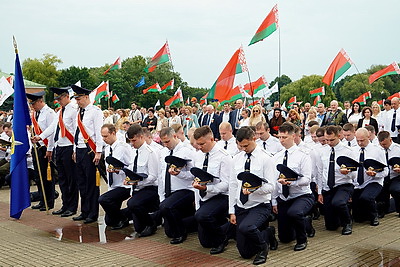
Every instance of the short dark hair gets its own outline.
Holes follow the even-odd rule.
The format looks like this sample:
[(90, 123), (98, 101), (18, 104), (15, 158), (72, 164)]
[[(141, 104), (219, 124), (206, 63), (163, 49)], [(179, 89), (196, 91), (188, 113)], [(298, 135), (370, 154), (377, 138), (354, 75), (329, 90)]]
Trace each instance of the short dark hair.
[(310, 127), (310, 128), (315, 125), (319, 125), (320, 124), (316, 121), (309, 121), (308, 123), (308, 127)]
[(296, 127), (293, 123), (289, 122), (286, 122), (282, 124), (279, 129), (279, 132), (283, 133), (294, 134), (296, 131)]
[(213, 133), (210, 127), (206, 125), (196, 129), (193, 134), (193, 138), (196, 140), (197, 140), (202, 137), (209, 135), (213, 136)]
[(377, 137), (379, 142), (381, 142), (385, 140), (386, 139), (391, 139), (390, 133), (387, 131), (382, 131), (378, 133)]
[(328, 135), (334, 134), (335, 136), (339, 136), (340, 129), (336, 126), (332, 125), (328, 126), (327, 126), (325, 130), (325, 133)]
[(178, 113), (178, 109), (176, 107), (172, 107), (171, 109), (170, 107), (170, 111), (174, 111), (177, 115)]
[(125, 124), (130, 125), (130, 122), (129, 121), (125, 121), (121, 124)]
[(152, 135), (150, 131), (147, 127), (142, 127), (143, 133), (143, 135), (148, 137), (152, 137)]
[(236, 140), (239, 142), (241, 142), (245, 139), (250, 140), (254, 138), (255, 134), (255, 133), (249, 126), (246, 126), (239, 128), (236, 134)]
[(317, 129), (316, 132), (317, 137), (321, 137), (324, 136), (324, 135), (326, 131), (326, 127), (321, 127)]
[(144, 134), (143, 129), (139, 124), (135, 124), (131, 126), (130, 126), (127, 131), (127, 133), (126, 133), (128, 138), (130, 139), (136, 136), (143, 136)]
[(350, 131), (354, 132), (355, 130), (355, 128), (353, 124), (351, 123), (347, 123), (343, 125), (343, 131)]
[(374, 134), (376, 133), (375, 130), (375, 128), (371, 125), (366, 125), (364, 128), (368, 130), (370, 132)]
[(255, 127), (257, 128), (255, 129), (262, 129), (262, 128), (266, 130), (270, 129), (269, 128), (269, 124), (266, 122), (261, 121), (257, 123)]
[(5, 122), (7, 123), (4, 123), (2, 127), (3, 129), (6, 128), (11, 128), (12, 126), (13, 125), (9, 122)]
[(384, 101), (384, 105), (391, 105), (391, 99), (387, 99)]
[(165, 127), (163, 128), (162, 128), (159, 134), (160, 137), (169, 136), (173, 136), (175, 133), (174, 129), (170, 127)]

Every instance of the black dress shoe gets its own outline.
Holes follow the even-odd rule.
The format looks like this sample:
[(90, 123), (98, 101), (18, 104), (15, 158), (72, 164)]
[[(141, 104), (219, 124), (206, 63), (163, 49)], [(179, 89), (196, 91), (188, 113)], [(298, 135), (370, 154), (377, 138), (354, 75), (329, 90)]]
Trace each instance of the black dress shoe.
[(347, 224), (343, 227), (342, 231), (342, 235), (348, 235), (352, 234), (352, 224), (350, 223), (351, 224)]
[(37, 204), (31, 207), (33, 209), (39, 209), (45, 206), (43, 205), (45, 204), (40, 203), (38, 204)]
[[(41, 211), (46, 211), (46, 207), (44, 206), (39, 209)], [(50, 210), (54, 208), (55, 207), (48, 207), (48, 210)]]
[(72, 218), (75, 222), (76, 221), (85, 220), (87, 218), (85, 217), (81, 214), (80, 215)]
[(213, 255), (222, 253), (227, 245), (228, 245), (228, 240), (224, 240), (223, 243), (218, 246), (214, 248), (211, 248), (210, 250), (210, 254)]
[(379, 221), (378, 216), (376, 216), (371, 220), (370, 225), (373, 226), (378, 226), (379, 225)]
[(296, 243), (296, 245), (294, 247), (294, 251), (299, 251), (304, 250), (307, 246), (307, 242), (303, 242), (305, 243)]
[(174, 238), (170, 241), (170, 244), (178, 244), (183, 243), (186, 239), (187, 238), (186, 235), (180, 237)]
[(111, 230), (118, 230), (128, 226), (129, 224), (129, 220), (127, 219), (122, 221), (121, 221), (117, 224), (111, 227)]
[(278, 246), (278, 242), (275, 235), (276, 234), (275, 229), (275, 227), (274, 226), (270, 226), (268, 227), (269, 241), (269, 246), (270, 250), (277, 250)]
[(139, 237), (145, 237), (150, 236), (154, 234), (155, 234), (156, 230), (157, 230), (157, 226), (153, 225), (155, 226), (146, 226), (144, 230), (139, 234)]
[(316, 232), (314, 228), (312, 226), (310, 232), (307, 233), (307, 237), (310, 237), (311, 238), (315, 236), (315, 232)]
[(91, 218), (87, 218), (84, 220), (84, 224), (87, 224), (92, 223), (98, 221), (95, 219)]
[(76, 212), (70, 211), (69, 210), (65, 211), (65, 212), (61, 214), (61, 217), (68, 217), (76, 214)]
[(53, 211), (52, 214), (55, 215), (60, 215), (64, 213), (65, 212), (67, 211), (64, 209), (60, 209), (56, 211)]
[(265, 248), (260, 251), (256, 254), (254, 261), (253, 259), (253, 264), (256, 265), (264, 264), (266, 262), (268, 251), (268, 247), (269, 246), (265, 245)]

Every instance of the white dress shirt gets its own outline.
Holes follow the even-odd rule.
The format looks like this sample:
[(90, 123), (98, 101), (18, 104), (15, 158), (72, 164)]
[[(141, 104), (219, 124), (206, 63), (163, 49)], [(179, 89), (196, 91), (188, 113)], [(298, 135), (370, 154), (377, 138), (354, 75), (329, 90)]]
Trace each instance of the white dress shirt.
[[(77, 116), (78, 110), (77, 106), (71, 102), (65, 106), (63, 117), (63, 121), (66, 129), (70, 132), (73, 137), (77, 126)], [(49, 127), (40, 134), (41, 139), (50, 138), (52, 137), (54, 141), (56, 130), (59, 124), (59, 116), (63, 109), (60, 109), (57, 113), (56, 118)], [(62, 137), (61, 128), (58, 134), (58, 139), (54, 146), (64, 147), (73, 145), (70, 140), (66, 137)]]
[[(378, 161), (386, 165), (386, 158), (384, 150), (380, 147), (377, 146), (370, 143), (365, 147), (364, 152), (364, 161), (367, 159), (373, 159)], [(362, 189), (366, 187), (369, 183), (376, 182), (383, 186), (383, 182), (384, 178), (388, 175), (388, 169), (386, 166), (382, 172), (377, 172), (375, 176), (370, 176), (366, 174), (366, 170), (364, 167), (364, 181), (362, 185), (358, 185), (357, 178), (355, 180), (355, 189)], [(356, 160), (359, 160), (361, 149), (360, 147), (355, 147), (357, 148), (352, 148), (355, 150), (356, 154)]]
[[(343, 144), (349, 147), (353, 147), (358, 147), (358, 143), (357, 142), (356, 137), (355, 137), (350, 141), (345, 140), (347, 139), (345, 138), (342, 140)], [(350, 142), (350, 146), (349, 146), (349, 142)]]
[[(38, 124), (42, 131), (44, 131), (51, 126), (54, 121), (57, 121), (57, 119), (55, 111), (46, 105), (40, 110), (39, 116), (37, 120)], [(54, 139), (53, 134), (50, 134), (47, 139), (48, 139), (48, 144), (47, 151), (53, 151), (54, 145)], [(39, 141), (40, 146), (44, 145), (43, 141)], [(37, 112), (36, 111), (34, 115), (35, 117)]]
[(258, 176), (267, 180), (267, 184), (263, 182), (261, 187), (248, 195), (248, 200), (244, 205), (240, 200), (240, 194), (242, 190), (242, 181), (237, 179), (238, 174), (244, 171), (245, 163), (248, 157), (246, 153), (242, 151), (233, 158), (234, 166), (232, 170), (229, 185), (229, 214), (235, 214), (235, 205), (241, 208), (248, 209), (252, 208), (262, 203), (270, 203), (271, 198), (271, 194), (274, 189), (275, 182), (272, 171), (275, 167), (271, 157), (262, 149), (257, 146), (256, 147), (251, 154), (250, 172)]
[[(276, 198), (278, 197), (283, 200), (289, 200), (300, 196), (306, 194), (311, 194), (310, 184), (311, 180), (311, 169), (312, 169), (310, 156), (302, 149), (295, 145), (294, 145), (288, 149), (287, 167), (298, 173), (303, 175), (302, 177), (298, 177), (297, 181), (291, 181), (291, 184), (287, 186), (289, 186), (289, 194), (287, 198), (283, 196), (282, 192), (282, 184), (277, 182), (280, 174), (276, 167), (273, 170), (274, 179), (276, 184), (275, 189), (272, 196), (272, 205), (277, 206)], [(286, 149), (277, 153), (273, 158), (275, 165), (283, 163), (284, 158)]]
[[(194, 157), (193, 152), (188, 148), (180, 141), (173, 150), (173, 156), (179, 157), (185, 159), (190, 159), (186, 166), (181, 170), (179, 174), (175, 176), (171, 174), (171, 193), (176, 191), (185, 189), (193, 191), (192, 183), (194, 178), (190, 171), (190, 170), (194, 165), (193, 161)], [(166, 173), (166, 169), (167, 165), (165, 161), (166, 156), (170, 155), (171, 150), (165, 150), (161, 152), (161, 157), (160, 171), (158, 177), (158, 190), (161, 202), (165, 199), (165, 184), (164, 182)]]
[[(334, 175), (335, 179), (335, 183), (334, 187), (344, 184), (353, 184), (357, 177), (357, 171), (353, 171), (346, 175), (340, 173), (340, 167), (336, 161), (339, 156), (345, 156), (349, 157), (353, 159), (357, 159), (357, 156), (354, 150), (344, 144), (340, 142), (334, 147), (335, 156), (334, 160), (335, 162)], [(319, 171), (323, 172), (317, 176), (321, 178), (317, 180), (318, 190), (318, 194), (322, 194), (322, 190), (329, 191), (330, 189), (327, 183), (328, 181), (328, 174), (330, 162), (331, 148), (330, 146), (324, 146), (320, 154), (322, 167), (323, 168)]]
[(264, 141), (260, 139), (260, 138), (256, 140), (257, 145), (264, 149), (264, 142), (266, 143), (265, 147), (267, 148), (265, 150), (272, 155), (274, 155), (280, 151), (284, 149), (284, 148), (281, 144), (278, 138), (275, 137), (271, 135), (270, 136), (267, 140)]
[[(101, 134), (101, 128), (103, 124), (102, 117), (103, 119), (103, 114), (101, 110), (96, 106), (90, 104), (84, 108), (85, 110), (82, 122), (88, 134), (96, 145), (96, 152), (102, 152), (102, 148), (104, 143)], [(79, 132), (78, 139), (78, 143), (77, 148), (87, 148), (86, 143), (85, 143), (81, 132)], [(75, 136), (75, 132), (74, 130), (73, 136)]]
[(143, 143), (143, 145), (137, 149), (132, 148), (133, 153), (133, 157), (131, 165), (129, 167), (130, 170), (132, 170), (134, 165), (134, 160), (138, 151), (137, 169), (137, 173), (143, 173), (148, 175), (148, 177), (139, 182), (135, 189), (137, 191), (147, 186), (157, 186), (157, 181), (159, 170), (159, 160), (158, 153), (146, 143)]
[[(391, 109), (385, 113), (385, 118), (383, 118), (383, 122), (384, 130), (389, 132), (391, 137), (396, 137), (398, 136), (398, 132), (397, 127), (395, 127), (395, 131), (392, 131), (391, 129), (393, 118), (394, 113), (394, 109)], [(397, 109), (396, 112), (395, 122), (395, 126), (396, 126), (400, 125), (400, 109)]]
[(230, 112), (223, 112), (222, 115), (222, 122), (229, 122), (230, 114)]
[[(110, 154), (110, 148), (112, 148), (112, 157), (116, 158), (122, 162), (127, 166), (124, 167), (128, 167), (131, 163), (132, 164), (134, 158), (133, 155), (131, 147), (126, 143), (117, 140), (111, 146), (109, 145), (108, 144), (105, 148), (105, 158), (109, 156)], [(123, 185), (123, 183), (126, 177), (125, 173), (122, 171), (118, 172), (120, 173), (113, 173), (113, 184), (110, 186), (108, 183), (108, 189), (109, 191), (115, 188), (120, 187), (130, 188), (132, 186), (128, 185)], [(109, 164), (105, 161), (106, 167), (108, 169)]]
[[(400, 145), (393, 142), (392, 143), (388, 149), (388, 157), (389, 161), (392, 157), (400, 157)], [(393, 171), (393, 167), (391, 166), (389, 166), (390, 170), (390, 179), (396, 178), (396, 177), (400, 176), (400, 174)], [(385, 154), (385, 149), (382, 148), (384, 152)], [(385, 156), (386, 158), (386, 153)]]
[(235, 156), (236, 154), (240, 152), (237, 145), (236, 140), (237, 139), (233, 136), (228, 140), (226, 141), (222, 140), (222, 139), (217, 142), (217, 146), (223, 149), (225, 149), (225, 145), (227, 147), (226, 151), (231, 155), (231, 157)]

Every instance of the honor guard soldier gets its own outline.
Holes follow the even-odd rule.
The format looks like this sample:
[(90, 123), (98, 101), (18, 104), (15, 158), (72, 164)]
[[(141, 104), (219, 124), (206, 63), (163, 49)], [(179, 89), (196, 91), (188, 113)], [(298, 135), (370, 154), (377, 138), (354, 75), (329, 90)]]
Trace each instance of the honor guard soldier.
[(105, 149), (105, 157), (108, 182), (108, 191), (101, 195), (98, 200), (99, 203), (103, 208), (105, 212), (105, 221), (106, 225), (111, 226), (112, 230), (120, 229), (129, 225), (129, 219), (121, 211), (121, 204), (130, 197), (131, 186), (123, 184), (127, 175), (121, 170), (125, 167), (128, 167), (133, 161), (133, 153), (130, 145), (125, 142), (118, 140), (116, 135), (117, 131), (113, 124), (106, 124), (101, 127), (101, 133), (103, 140), (107, 145)]
[(398, 162), (400, 158), (400, 145), (393, 142), (391, 138), (390, 133), (386, 131), (381, 131), (378, 135), (379, 144), (384, 150), (386, 159), (386, 163), (389, 167), (389, 173), (384, 179), (384, 183), (382, 191), (379, 197), (383, 203), (382, 212), (382, 216), (384, 213), (388, 213), (390, 205), (390, 194), (394, 198), (395, 204), (396, 212), (400, 213), (400, 163)]
[(157, 227), (156, 223), (152, 218), (149, 213), (157, 211), (160, 203), (158, 194), (157, 179), (159, 171), (159, 155), (157, 151), (146, 143), (144, 129), (140, 126), (135, 124), (130, 127), (127, 132), (127, 137), (134, 150), (133, 164), (128, 167), (134, 173), (144, 174), (147, 178), (132, 184), (132, 190), (131, 197), (127, 203), (129, 210), (133, 215), (133, 219), (135, 231), (139, 233), (139, 237), (144, 237), (152, 235), (156, 232)]
[[(202, 247), (211, 248), (210, 254), (218, 254), (223, 252), (227, 244), (226, 232), (228, 227), (227, 223), (228, 213), (228, 192), (230, 173), (233, 166), (232, 158), (227, 151), (217, 145), (212, 131), (209, 126), (203, 126), (195, 130), (193, 136), (202, 154), (195, 163), (196, 168), (191, 169), (192, 174), (196, 177), (193, 183), (195, 189), (195, 194), (196, 200), (199, 200), (199, 207), (195, 213), (195, 217), (198, 224), (198, 237)], [(230, 126), (228, 122), (225, 123)]]
[[(36, 182), (40, 196), (40, 202), (36, 205), (32, 206), (33, 209), (39, 209), (41, 212), (46, 210), (44, 199), (45, 194), (47, 203), (49, 209), (54, 209), (55, 182), (52, 177), (47, 175), (48, 164), (51, 159), (54, 142), (54, 140), (52, 133), (48, 138), (38, 142), (37, 144), (37, 149), (33, 150), (35, 154), (37, 151), (37, 157), (33, 156), (34, 165), (37, 179)], [(44, 102), (43, 98), (45, 91), (30, 94), (28, 92), (26, 95), (32, 108), (34, 109), (34, 114), (32, 114), (32, 119), (34, 134), (39, 135), (51, 125), (56, 119), (56, 113)], [(42, 179), (44, 190), (44, 195), (43, 193), (40, 178)], [(41, 178), (39, 175), (39, 167), (40, 168)]]
[(84, 220), (84, 223), (91, 223), (97, 221), (99, 209), (98, 200), (100, 192), (99, 188), (100, 184), (100, 180), (96, 178), (96, 167), (99, 163), (102, 153), (103, 141), (101, 135), (101, 128), (103, 124), (103, 114), (99, 107), (93, 105), (89, 97), (91, 91), (72, 84), (71, 86), (74, 92), (74, 97), (76, 100), (79, 107), (77, 118), (77, 127), (74, 135), (75, 149), (73, 157), (76, 163), (77, 171), (77, 181), (81, 199), (81, 215), (72, 218), (76, 221)]
[(352, 220), (348, 203), (354, 191), (354, 183), (357, 173), (357, 167), (362, 168), (358, 162), (354, 160), (357, 156), (354, 150), (339, 140), (339, 128), (336, 126), (327, 126), (325, 132), (325, 136), (328, 146), (323, 147), (320, 155), (321, 159), (319, 163), (322, 165), (321, 174), (317, 176), (318, 192), (318, 200), (324, 207), (324, 214), (325, 226), (327, 230), (334, 231), (340, 226), (343, 226), (342, 235), (348, 235), (352, 233)]
[(161, 165), (158, 184), (158, 188), (160, 199), (160, 210), (161, 214), (164, 219), (164, 229), (167, 236), (171, 238), (170, 244), (178, 244), (184, 242), (187, 237), (187, 231), (185, 227), (183, 219), (194, 215), (194, 194), (192, 184), (194, 176), (189, 171), (193, 167), (192, 156), (193, 152), (180, 141), (171, 127), (165, 127), (160, 132), (160, 137), (162, 142), (169, 151), (163, 151), (161, 158), (166, 159)]
[(250, 258), (256, 255), (253, 264), (257, 265), (265, 263), (267, 257), (269, 240), (275, 239), (268, 234), (266, 227), (268, 223), (268, 218), (271, 212), (271, 194), (274, 188), (273, 173), (272, 171), (275, 167), (270, 156), (256, 144), (255, 132), (249, 127), (246, 126), (241, 128), (237, 131), (236, 137), (240, 152), (233, 158), (234, 166), (231, 172), (229, 188), (229, 206), (230, 222), (237, 226), (236, 237), (238, 251), (243, 258)]
[(277, 153), (273, 159), (277, 166), (274, 175), (276, 181), (276, 186), (272, 198), (273, 211), (277, 214), (278, 222), (278, 235), (281, 242), (287, 243), (296, 240), (296, 244), (294, 247), (294, 251), (304, 250), (307, 245), (307, 236), (312, 237), (316, 234), (311, 224), (312, 221), (309, 215), (314, 205), (314, 198), (310, 189), (311, 175), (311, 159), (308, 153), (297, 146), (294, 141), (295, 137), (296, 125), (286, 122), (280, 126), (278, 135), (280, 142), (285, 149)]
[(61, 209), (52, 212), (53, 215), (61, 215), (61, 217), (68, 217), (76, 214), (79, 199), (76, 177), (76, 167), (75, 163), (72, 159), (74, 140), (73, 134), (76, 128), (77, 106), (71, 103), (68, 90), (70, 88), (61, 88), (51, 87), (50, 90), (52, 90), (54, 94), (54, 99), (58, 101), (62, 108), (57, 113), (57, 119), (45, 130), (40, 135), (36, 135), (33, 139), (35, 141), (44, 140), (54, 135), (55, 151), (55, 157), (58, 174), (58, 181), (62, 196), (61, 195), (62, 203)]
[(376, 204), (376, 199), (382, 189), (384, 177), (388, 176), (388, 169), (386, 168), (378, 169), (365, 165), (365, 161), (368, 159), (373, 159), (383, 164), (386, 160), (384, 151), (380, 148), (369, 141), (369, 132), (364, 128), (359, 128), (356, 132), (356, 137), (358, 145), (356, 150), (359, 163), (365, 167), (363, 168), (358, 168), (357, 173), (357, 181), (352, 199), (353, 209), (353, 217), (355, 222), (361, 222), (367, 219), (370, 220), (370, 224), (373, 226), (379, 225), (377, 205)]
[(217, 142), (217, 145), (227, 151), (232, 157), (236, 155), (239, 151), (236, 143), (236, 139), (233, 135), (232, 125), (228, 122), (222, 122), (219, 127), (219, 131), (221, 138), (222, 139)]
[(255, 127), (256, 127), (256, 137), (258, 138), (256, 141), (257, 145), (261, 147), (261, 148), (265, 150), (272, 155), (274, 155), (285, 148), (280, 144), (279, 139), (271, 135), (269, 126), (267, 122), (258, 122)]

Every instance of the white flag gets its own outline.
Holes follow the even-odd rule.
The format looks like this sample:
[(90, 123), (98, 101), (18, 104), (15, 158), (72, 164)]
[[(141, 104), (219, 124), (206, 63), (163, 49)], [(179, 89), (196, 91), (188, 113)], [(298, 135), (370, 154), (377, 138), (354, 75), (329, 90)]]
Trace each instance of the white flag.
[(156, 109), (157, 108), (155, 107), (160, 106), (160, 100), (158, 100), (155, 105), (154, 108), (155, 111)]
[(12, 88), (10, 84), (4, 76), (0, 79), (0, 107), (8, 97), (14, 93), (14, 89)]

